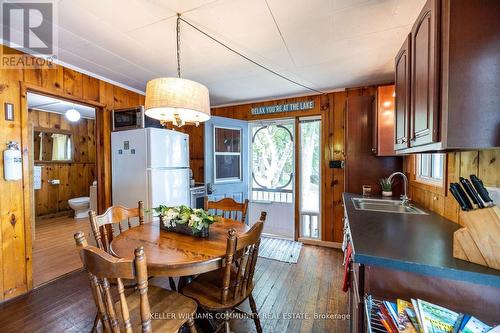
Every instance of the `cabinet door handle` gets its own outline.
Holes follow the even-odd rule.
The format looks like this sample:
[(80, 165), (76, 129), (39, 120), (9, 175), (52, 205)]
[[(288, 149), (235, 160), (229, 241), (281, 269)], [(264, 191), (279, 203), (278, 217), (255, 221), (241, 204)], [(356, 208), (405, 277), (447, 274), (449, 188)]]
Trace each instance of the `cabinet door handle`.
[(401, 143), (406, 143), (407, 141), (407, 139), (406, 138), (402, 138), (401, 141)]

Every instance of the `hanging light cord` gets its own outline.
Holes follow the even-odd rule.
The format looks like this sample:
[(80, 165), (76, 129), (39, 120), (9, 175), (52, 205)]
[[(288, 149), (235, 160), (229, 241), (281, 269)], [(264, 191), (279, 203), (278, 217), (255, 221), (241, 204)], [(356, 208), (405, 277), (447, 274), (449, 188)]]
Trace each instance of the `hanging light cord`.
[(177, 41), (176, 39), (177, 51), (177, 73), (179, 79), (181, 76), (180, 56), (180, 26), (181, 14), (178, 13), (177, 16), (176, 29), (176, 33)]
[(177, 21), (177, 46), (178, 68), (178, 74), (180, 78), (180, 46), (179, 48), (180, 40), (179, 32), (180, 28), (180, 21), (185, 23), (205, 36), (219, 44), (225, 48), (243, 58), (257, 66), (275, 75), (291, 83), (299, 86), (314, 92), (325, 94), (324, 92), (300, 83), (281, 74), (263, 65), (239, 52), (215, 38), (189, 22), (183, 19), (180, 14), (178, 14)]

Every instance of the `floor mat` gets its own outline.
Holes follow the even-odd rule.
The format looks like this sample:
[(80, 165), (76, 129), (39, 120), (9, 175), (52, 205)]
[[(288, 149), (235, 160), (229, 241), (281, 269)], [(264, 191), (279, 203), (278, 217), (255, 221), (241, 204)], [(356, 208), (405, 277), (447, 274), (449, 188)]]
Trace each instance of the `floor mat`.
[(262, 236), (259, 248), (259, 257), (276, 260), (289, 263), (297, 263), (300, 255), (301, 250), (303, 243), (297, 242), (291, 240), (276, 238), (266, 237)]

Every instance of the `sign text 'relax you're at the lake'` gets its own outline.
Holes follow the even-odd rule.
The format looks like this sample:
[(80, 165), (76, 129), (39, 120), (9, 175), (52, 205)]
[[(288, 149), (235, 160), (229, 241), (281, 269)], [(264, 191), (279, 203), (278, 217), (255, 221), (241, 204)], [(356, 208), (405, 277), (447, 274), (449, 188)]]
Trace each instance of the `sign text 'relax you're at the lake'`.
[(314, 108), (314, 101), (308, 101), (304, 102), (290, 103), (285, 104), (257, 107), (251, 108), (251, 114), (254, 115), (271, 114), (273, 113), (288, 112), (306, 110)]

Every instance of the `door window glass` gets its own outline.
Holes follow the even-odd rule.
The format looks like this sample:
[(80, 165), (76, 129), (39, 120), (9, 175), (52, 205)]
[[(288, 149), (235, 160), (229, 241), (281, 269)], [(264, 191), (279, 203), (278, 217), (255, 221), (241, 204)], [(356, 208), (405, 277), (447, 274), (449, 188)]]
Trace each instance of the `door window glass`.
[(269, 124), (252, 126), (252, 178), (251, 197), (253, 201), (293, 203), (294, 154), (294, 144), (293, 139), (294, 123), (284, 123), (282, 124)]
[(239, 181), (241, 180), (241, 130), (232, 128), (214, 127), (214, 178), (216, 183), (224, 182)]
[(300, 186), (300, 200), (299, 204), (301, 231), (301, 237), (313, 238), (317, 239), (320, 238), (320, 186), (321, 182), (320, 173), (320, 158), (321, 152), (320, 147), (321, 119), (317, 118), (311, 119), (301, 119), (299, 123), (300, 143), (299, 163), (300, 167), (299, 173), (300, 177), (299, 188)]

